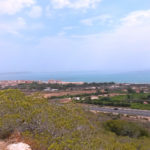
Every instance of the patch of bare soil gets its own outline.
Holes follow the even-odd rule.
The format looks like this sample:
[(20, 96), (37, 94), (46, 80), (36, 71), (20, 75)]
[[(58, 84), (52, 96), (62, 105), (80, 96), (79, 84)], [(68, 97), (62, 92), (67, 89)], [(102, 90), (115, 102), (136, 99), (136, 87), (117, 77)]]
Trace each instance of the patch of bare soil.
[(6, 150), (6, 146), (7, 146), (6, 142), (2, 141), (0, 141), (0, 150)]
[(49, 98), (55, 96), (59, 96), (72, 95), (76, 95), (89, 94), (96, 93), (96, 90), (86, 90), (82, 91), (83, 90), (79, 91), (63, 91), (48, 93), (43, 93), (43, 95), (45, 98)]

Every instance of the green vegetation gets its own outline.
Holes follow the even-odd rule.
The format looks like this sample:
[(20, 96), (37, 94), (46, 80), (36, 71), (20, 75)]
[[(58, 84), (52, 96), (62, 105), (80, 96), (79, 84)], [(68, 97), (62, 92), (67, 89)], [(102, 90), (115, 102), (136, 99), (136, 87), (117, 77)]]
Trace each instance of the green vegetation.
[[(124, 127), (123, 125), (124, 131), (133, 133), (135, 131), (136, 136), (133, 134), (133, 136), (126, 134), (119, 134), (120, 128), (122, 129), (122, 122), (118, 122), (120, 125), (116, 126), (117, 130), (116, 135), (112, 132), (110, 122), (106, 122), (101, 120), (102, 116), (98, 114), (94, 114), (84, 110), (77, 105), (73, 104), (59, 105), (61, 104), (53, 104), (49, 103), (47, 99), (40, 98), (40, 95), (28, 96), (18, 90), (4, 90), (0, 92), (0, 138), (3, 139), (7, 138), (15, 131), (20, 132), (23, 139), (30, 142), (30, 144), (33, 150), (149, 150), (150, 144), (150, 139), (146, 133), (149, 130), (141, 130), (140, 126), (135, 126), (131, 124), (126, 123), (128, 130), (125, 125)], [(106, 126), (110, 128), (109, 132)], [(105, 128), (103, 124), (106, 124)], [(119, 137), (118, 135), (123, 135)], [(139, 134), (136, 133), (139, 131)], [(115, 122), (113, 125), (115, 126)]]
[(144, 104), (136, 103), (132, 103), (130, 107), (130, 108), (135, 109), (148, 110), (150, 110), (150, 104)]
[[(91, 104), (99, 105), (104, 106), (126, 107), (129, 107), (135, 109), (141, 109), (150, 110), (150, 94), (148, 93), (134, 93), (130, 94), (116, 96), (110, 97), (111, 96), (105, 97), (99, 97), (99, 99), (97, 100), (91, 100), (91, 98), (90, 97), (86, 97), (83, 101), (82, 99), (79, 101), (75, 101), (77, 102)], [(145, 101), (146, 103), (146, 104), (144, 103)]]
[(112, 120), (108, 121), (104, 123), (104, 127), (108, 130), (113, 132), (117, 134), (118, 135), (122, 136), (137, 137), (135, 138), (144, 136), (148, 137), (149, 135), (148, 131), (144, 128), (139, 125), (138, 125), (135, 123), (129, 122), (122, 120)]
[(47, 88), (62, 90), (70, 89), (70, 90), (83, 88), (92, 87), (108, 86), (114, 85), (115, 84), (114, 82), (102, 83), (94, 83), (96, 82), (90, 83), (85, 83), (80, 85), (72, 84), (68, 84), (64, 85), (60, 84), (49, 84), (43, 83), (39, 84), (38, 82), (34, 82), (29, 84), (24, 83), (26, 84), (20, 84), (16, 86), (12, 86), (11, 88), (9, 85), (6, 89), (12, 88), (13, 89), (19, 89), (32, 91), (31, 90), (41, 91)]

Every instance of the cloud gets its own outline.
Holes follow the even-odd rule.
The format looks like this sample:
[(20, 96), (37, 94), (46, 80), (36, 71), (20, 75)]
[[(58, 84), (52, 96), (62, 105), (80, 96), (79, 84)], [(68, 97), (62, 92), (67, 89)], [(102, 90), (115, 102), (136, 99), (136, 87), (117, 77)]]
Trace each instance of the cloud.
[(31, 18), (37, 18), (41, 17), (42, 13), (42, 8), (39, 6), (33, 6), (31, 10), (28, 14)]
[(15, 35), (19, 35), (19, 31), (26, 28), (27, 25), (25, 20), (21, 17), (18, 17), (17, 19), (13, 21), (1, 22), (0, 23), (0, 33), (2, 34), (6, 34), (7, 33)]
[(92, 26), (96, 23), (103, 24), (107, 22), (107, 23), (111, 23), (112, 22), (112, 18), (111, 15), (105, 14), (103, 15), (102, 15), (94, 17), (81, 20), (81, 23), (88, 26)]
[(33, 6), (31, 5), (35, 4), (35, 1), (33, 0), (0, 0), (0, 14), (4, 14), (13, 15), (22, 10), (23, 8)]
[[(148, 69), (150, 62), (150, 53), (149, 49), (150, 45), (150, 21), (149, 17), (150, 15), (150, 11), (149, 10), (145, 11), (139, 11), (133, 12), (129, 14), (125, 17), (120, 19), (120, 24), (117, 25), (111, 32), (99, 33), (92, 35), (78, 36), (74, 36), (70, 37), (64, 36), (51, 37), (43, 39), (39, 42), (38, 51), (38, 55), (44, 60), (43, 65), (49, 64), (51, 67), (55, 65), (57, 69), (76, 70), (112, 70), (127, 71)], [(54, 61), (55, 56), (58, 56), (62, 66), (57, 65), (56, 59)], [(45, 53), (48, 55), (41, 55)], [(51, 60), (48, 58), (51, 57)], [(39, 58), (37, 61), (38, 62)]]
[(150, 10), (146, 10), (144, 11), (136, 11), (131, 13), (127, 16), (125, 18), (121, 19), (122, 24), (129, 27), (138, 26), (142, 26), (146, 24), (150, 24)]
[(9, 34), (14, 35), (19, 37), (23, 37), (23, 34), (20, 32), (25, 31), (30, 31), (28, 30), (32, 31), (41, 29), (45, 26), (43, 24), (39, 22), (38, 24), (38, 22), (34, 23), (28, 22), (23, 18), (21, 17), (20, 17), (16, 18), (16, 19), (12, 21), (13, 20), (7, 21), (3, 21), (5, 20), (0, 21), (0, 35), (5, 35)]
[[(86, 36), (84, 39), (86, 40), (87, 45), (87, 49), (93, 50), (93, 53), (97, 54), (97, 56), (93, 56), (97, 61), (99, 56), (102, 54), (105, 59), (105, 63), (106, 63), (105, 67), (112, 68), (120, 70), (123, 70), (127, 68), (131, 70), (135, 69), (139, 70), (145, 68), (149, 68), (148, 64), (150, 63), (149, 56), (150, 58), (150, 53), (149, 49), (150, 45), (150, 10), (147, 10), (143, 11), (138, 11), (132, 12), (125, 17), (121, 19), (120, 20), (120, 24), (116, 26), (116, 28), (110, 32), (106, 33), (101, 33), (99, 34)], [(93, 44), (88, 44), (88, 43), (92, 43)]]
[(51, 0), (51, 2), (53, 6), (55, 9), (68, 8), (76, 9), (80, 9), (85, 8), (83, 9), (91, 8), (95, 8), (98, 3), (102, 1), (100, 0)]
[[(11, 65), (4, 68), (22, 68), (27, 70), (29, 69), (33, 69), (37, 71), (41, 71), (68, 70), (112, 70), (127, 71), (138, 70), (149, 69), (150, 59), (150, 49), (149, 51), (150, 43), (150, 10), (145, 11), (138, 11), (132, 12), (120, 19), (119, 24), (114, 27), (111, 31), (107, 32), (106, 31), (91, 35), (85, 35), (83, 36), (79, 35), (75, 35), (71, 37), (66, 35), (61, 34), (54, 37), (46, 37), (41, 39), (35, 44), (22, 44), (19, 48), (15, 48), (11, 46), (7, 48), (8, 50), (2, 56), (1, 64), (5, 64), (6, 60)], [(9, 25), (4, 24), (2, 30), (0, 26), (0, 31), (5, 30), (18, 32), (17, 28), (21, 29), (19, 30), (26, 29), (26, 23), (20, 18), (14, 21), (13, 25)], [(10, 61), (13, 55), (17, 54), (18, 61), (12, 65), (12, 62), (16, 62), (15, 61), (15, 55), (13, 61)], [(72, 29), (72, 27), (66, 27), (66, 31)], [(43, 66), (49, 66), (50, 70)], [(15, 24), (15, 22), (19, 22), (19, 25)], [(5, 51), (5, 47), (0, 48)], [(21, 55), (18, 53), (22, 51)], [(6, 48), (8, 45), (6, 42)], [(43, 62), (39, 62), (40, 59)], [(18, 49), (18, 52), (15, 50)], [(28, 61), (25, 59), (28, 58)]]

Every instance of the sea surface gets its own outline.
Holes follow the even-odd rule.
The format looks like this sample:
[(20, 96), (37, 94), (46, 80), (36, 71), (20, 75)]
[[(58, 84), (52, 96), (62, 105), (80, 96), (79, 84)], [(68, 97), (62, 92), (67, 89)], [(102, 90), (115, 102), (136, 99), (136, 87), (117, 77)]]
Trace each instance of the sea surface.
[(81, 81), (86, 82), (107, 82), (126, 83), (150, 83), (150, 71), (133, 72), (123, 73), (118, 73), (108, 74), (99, 72), (91, 71), (89, 72), (62, 72), (44, 73), (34, 73), (30, 72), (14, 73), (0, 73), (0, 80), (36, 80), (34, 81), (40, 80), (45, 81), (53, 79), (56, 80), (68, 81), (73, 82), (77, 82)]

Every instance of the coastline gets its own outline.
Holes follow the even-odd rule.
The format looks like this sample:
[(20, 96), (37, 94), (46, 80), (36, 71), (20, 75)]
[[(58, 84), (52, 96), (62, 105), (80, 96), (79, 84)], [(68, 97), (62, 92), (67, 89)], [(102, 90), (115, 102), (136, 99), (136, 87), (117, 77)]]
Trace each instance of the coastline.
[(45, 73), (41, 73), (25, 72), (22, 72), (18, 73), (0, 73), (0, 81), (11, 80), (9, 81), (20, 80), (39, 81), (45, 81), (45, 82), (51, 79), (56, 80), (60, 80), (66, 82), (85, 82), (90, 83), (95, 82), (97, 83), (102, 82), (110, 82), (121, 83), (140, 84), (150, 84), (150, 72), (135, 73), (131, 73), (113, 74), (106, 74), (98, 72), (61, 72)]

